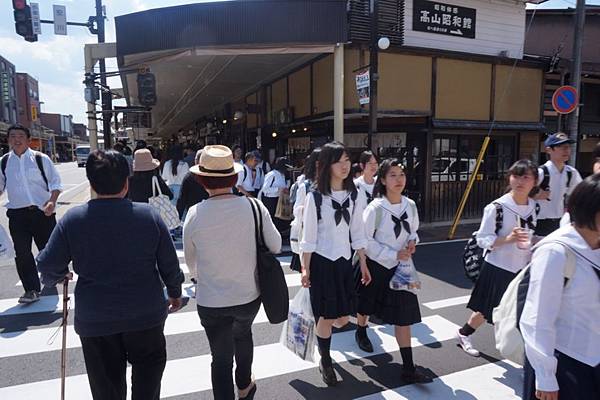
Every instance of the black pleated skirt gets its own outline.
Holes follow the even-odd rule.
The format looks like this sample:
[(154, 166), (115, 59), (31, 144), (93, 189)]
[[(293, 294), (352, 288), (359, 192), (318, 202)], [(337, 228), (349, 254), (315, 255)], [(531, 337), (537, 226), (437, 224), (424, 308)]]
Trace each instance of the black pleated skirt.
[(421, 322), (421, 315), (417, 295), (412, 292), (401, 290), (394, 290), (389, 288), (389, 282), (394, 274), (396, 268), (388, 269), (367, 257), (367, 263), (372, 279), (369, 285), (366, 286), (361, 284), (358, 287), (358, 301), (357, 312), (364, 315), (370, 315), (375, 316), (380, 319), (385, 323), (400, 326), (407, 326)]
[(498, 306), (510, 282), (515, 278), (517, 274), (495, 266), (485, 261), (480, 271), (480, 275), (476, 283), (467, 306), (471, 310), (482, 313), (488, 322), (493, 323), (492, 319), (493, 309)]
[(296, 253), (293, 253), (292, 256), (290, 264), (290, 269), (297, 272), (301, 272), (301, 264), (300, 255)]
[(312, 253), (310, 265), (310, 295), (315, 321), (320, 317), (327, 319), (336, 319), (343, 316), (347, 316), (355, 313), (357, 299), (354, 287), (353, 271), (351, 260), (347, 260), (342, 257), (334, 261), (332, 261), (316, 253)]

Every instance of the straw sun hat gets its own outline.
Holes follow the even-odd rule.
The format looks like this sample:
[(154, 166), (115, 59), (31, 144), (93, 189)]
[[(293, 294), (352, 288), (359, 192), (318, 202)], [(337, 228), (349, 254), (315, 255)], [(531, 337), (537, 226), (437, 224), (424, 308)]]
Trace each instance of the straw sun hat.
[(133, 170), (141, 172), (154, 170), (160, 166), (160, 161), (153, 158), (152, 154), (151, 154), (150, 150), (146, 149), (139, 149), (134, 153)]
[(190, 172), (197, 175), (211, 177), (228, 177), (239, 173), (244, 167), (240, 164), (234, 162), (232, 151), (227, 146), (219, 145), (210, 145), (205, 146), (200, 157), (199, 164), (190, 168)]

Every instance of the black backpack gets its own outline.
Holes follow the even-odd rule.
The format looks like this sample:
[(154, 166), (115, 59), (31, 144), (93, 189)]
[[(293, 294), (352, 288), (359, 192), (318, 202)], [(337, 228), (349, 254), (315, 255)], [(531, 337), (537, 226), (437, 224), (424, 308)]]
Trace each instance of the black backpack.
[[(540, 168), (543, 170), (544, 176), (542, 181), (539, 186), (539, 187), (545, 191), (549, 190), (550, 180), (550, 175), (549, 170), (547, 166), (544, 165)], [(573, 174), (571, 170), (567, 169), (567, 186), (566, 184), (567, 190), (570, 186), (571, 180), (572, 180), (572, 176)], [(566, 165), (565, 168), (569, 168)]]
[[(318, 191), (314, 190), (312, 192), (314, 197), (317, 214), (317, 220), (321, 220), (321, 207), (323, 199), (323, 198), (322, 194)], [(353, 208), (353, 212), (354, 210), (354, 206), (356, 199), (358, 195), (358, 190), (354, 189), (351, 193), (350, 197), (352, 202)]]
[[(484, 262), (486, 252), (477, 243), (477, 230), (471, 236), (464, 249), (463, 256), (463, 267), (466, 275), (471, 281), (475, 283), (479, 276), (481, 268)], [(502, 227), (503, 221), (503, 209), (501, 204), (497, 203), (493, 203), (496, 209), (496, 224), (495, 233), (497, 234)]]
[[(48, 180), (43, 167), (43, 161), (42, 154), (38, 152), (34, 151), (36, 163), (43, 179), (46, 185), (47, 190), (49, 190)], [(0, 160), (0, 169), (5, 179), (5, 184), (3, 190), (6, 188), (6, 171), (8, 160), (9, 154), (5, 154)]]

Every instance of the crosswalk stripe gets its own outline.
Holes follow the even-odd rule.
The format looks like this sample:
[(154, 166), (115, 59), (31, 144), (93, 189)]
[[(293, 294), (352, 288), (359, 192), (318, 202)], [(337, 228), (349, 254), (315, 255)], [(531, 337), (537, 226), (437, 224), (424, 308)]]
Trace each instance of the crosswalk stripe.
[(444, 299), (425, 303), (423, 303), (424, 306), (432, 310), (435, 310), (447, 307), (458, 305), (467, 304), (470, 298), (470, 294), (466, 296), (462, 296), (451, 298)]
[[(62, 295), (52, 295), (48, 296), (40, 296), (40, 301), (26, 305), (20, 305), (17, 298), (5, 299), (0, 300), (0, 317), (12, 315), (37, 313), (48, 312), (62, 312), (63, 306), (63, 299)], [(300, 274), (294, 273), (286, 274), (285, 277), (288, 288), (297, 287), (301, 285), (301, 278)], [(193, 289), (194, 285), (184, 285), (183, 289), (184, 297), (191, 297), (190, 293), (193, 293)], [(72, 310), (75, 306), (75, 296), (71, 294), (70, 306)]]
[(419, 398), (426, 398), (430, 400), (465, 399), (508, 400), (517, 400), (522, 398), (516, 393), (521, 393), (522, 385), (521, 370), (519, 366), (506, 360), (500, 362), (488, 364), (449, 374), (436, 379), (432, 383), (425, 385), (409, 385), (358, 398), (357, 400), (405, 400)]
[[(211, 389), (210, 366), (212, 360), (210, 354), (168, 361), (161, 385), (161, 395), (165, 397), (181, 395), (203, 391)], [(331, 355), (334, 360), (339, 363), (390, 352), (398, 351), (398, 347), (394, 334), (394, 326), (376, 326), (369, 330), (375, 351), (369, 354), (361, 351), (356, 347), (353, 330), (333, 334)], [(254, 347), (253, 375), (258, 380), (309, 369), (316, 368), (315, 364), (300, 359), (278, 343)], [(414, 347), (452, 339), (458, 326), (438, 315), (423, 318), (423, 322), (414, 326), (412, 343)], [(0, 388), (0, 399), (38, 399), (40, 393), (44, 393), (44, 398), (50, 400), (59, 397), (60, 378)], [(68, 398), (81, 399), (91, 399), (86, 374), (67, 377), (66, 388)], [(128, 376), (132, 373), (128, 367)]]

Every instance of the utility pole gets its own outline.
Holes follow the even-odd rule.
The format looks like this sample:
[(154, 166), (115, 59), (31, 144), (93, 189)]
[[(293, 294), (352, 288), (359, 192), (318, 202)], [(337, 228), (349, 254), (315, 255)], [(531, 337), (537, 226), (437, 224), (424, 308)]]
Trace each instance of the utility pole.
[[(580, 103), (581, 101), (581, 80), (582, 58), (582, 51), (584, 35), (585, 15), (585, 0), (577, 0), (575, 19), (575, 25), (574, 40), (572, 56), (571, 72), (570, 77), (571, 84), (577, 91)], [(576, 167), (577, 155), (579, 140), (578, 128), (579, 124), (580, 106), (578, 105), (569, 117), (568, 126), (568, 131), (570, 138), (576, 142), (572, 145), (570, 161), (572, 166)]]
[[(105, 43), (105, 22), (102, 4), (102, 0), (95, 0), (98, 43)], [(112, 147), (111, 128), (111, 122), (112, 114), (108, 112), (103, 112), (102, 116), (103, 124), (104, 146), (105, 149), (109, 149)], [(107, 111), (112, 109), (112, 97), (111, 93), (107, 91), (102, 91), (102, 110)], [(103, 58), (99, 60), (100, 78), (102, 87), (107, 87), (106, 68), (105, 60)]]
[(372, 136), (377, 134), (377, 116), (378, 110), (377, 105), (378, 61), (378, 0), (370, 0), (370, 19), (371, 23), (370, 40), (369, 85), (370, 83), (369, 104), (369, 123), (367, 139), (367, 147), (370, 151), (372, 148)]

